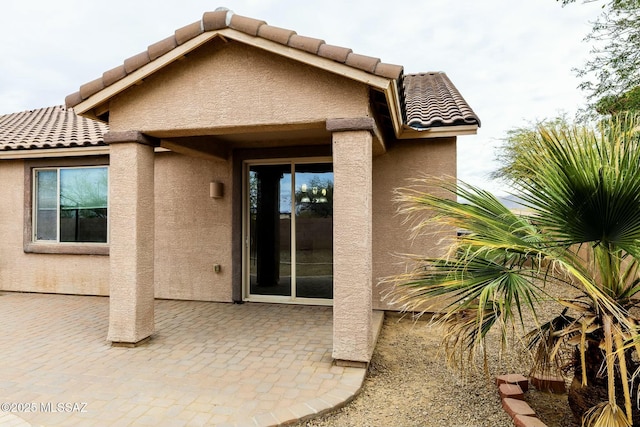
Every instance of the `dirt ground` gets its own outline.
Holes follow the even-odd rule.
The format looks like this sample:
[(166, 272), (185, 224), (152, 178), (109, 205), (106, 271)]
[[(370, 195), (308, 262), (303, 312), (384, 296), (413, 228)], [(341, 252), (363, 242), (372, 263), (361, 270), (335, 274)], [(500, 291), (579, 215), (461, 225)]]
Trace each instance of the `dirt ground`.
[[(440, 329), (423, 320), (416, 322), (410, 319), (387, 315), (366, 379), (360, 394), (353, 401), (335, 412), (297, 424), (296, 427), (403, 426), (494, 427), (513, 427), (513, 422), (503, 410), (494, 380), (496, 375), (507, 373), (527, 373), (526, 362), (518, 352), (512, 352), (500, 358), (495, 348), (491, 348), (488, 357), (490, 368), (487, 376), (482, 369), (463, 375), (446, 367), (440, 344)], [(567, 403), (566, 395), (556, 395), (539, 392), (531, 387), (524, 397), (548, 427), (577, 427)]]

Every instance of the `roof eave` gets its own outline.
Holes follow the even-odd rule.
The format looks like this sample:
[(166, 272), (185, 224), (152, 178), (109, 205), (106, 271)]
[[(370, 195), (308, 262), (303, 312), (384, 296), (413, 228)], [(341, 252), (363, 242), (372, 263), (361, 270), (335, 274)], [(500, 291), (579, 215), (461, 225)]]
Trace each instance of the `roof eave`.
[(401, 101), (401, 97), (399, 90), (398, 82), (394, 79), (393, 82), (389, 84), (388, 89), (384, 91), (391, 117), (394, 134), (397, 139), (400, 139), (403, 132), (404, 121), (402, 112)]
[(18, 149), (4, 150), (0, 151), (0, 160), (10, 160), (36, 158), (66, 157), (87, 156), (92, 156), (105, 155), (109, 154), (109, 147), (105, 145), (103, 146), (94, 146), (90, 147), (84, 146), (57, 148), (29, 149)]
[(437, 138), (458, 136), (471, 135), (477, 135), (478, 125), (475, 124), (471, 125), (462, 125), (440, 126), (421, 129), (413, 128), (407, 125), (403, 125), (401, 133), (396, 137), (399, 139), (418, 139)]

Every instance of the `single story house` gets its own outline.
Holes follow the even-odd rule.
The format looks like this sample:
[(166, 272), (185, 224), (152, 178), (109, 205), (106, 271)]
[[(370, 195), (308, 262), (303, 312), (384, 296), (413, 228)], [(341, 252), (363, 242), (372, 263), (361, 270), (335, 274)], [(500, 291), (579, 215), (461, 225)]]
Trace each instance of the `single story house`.
[(333, 358), (344, 363), (368, 363), (373, 349), (373, 311), (390, 309), (380, 298), (379, 279), (403, 270), (394, 254), (412, 252), (432, 254), (440, 249), (436, 240), (411, 244), (394, 208), (392, 190), (417, 175), (456, 176), (456, 136), (476, 133), (481, 121), (443, 72), (405, 74), (402, 66), (391, 64), (220, 8), (185, 27), (88, 83), (66, 98), (66, 105), (0, 116), (0, 199), (4, 205), (0, 223), (0, 290), (110, 296), (109, 340), (115, 345), (136, 345), (154, 334), (154, 298), (212, 301), (333, 305)]

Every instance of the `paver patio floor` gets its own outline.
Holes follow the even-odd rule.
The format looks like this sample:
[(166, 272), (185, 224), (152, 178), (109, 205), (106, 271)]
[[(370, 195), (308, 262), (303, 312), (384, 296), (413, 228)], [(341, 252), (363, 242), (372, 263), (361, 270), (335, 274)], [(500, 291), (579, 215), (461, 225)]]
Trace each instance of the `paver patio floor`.
[(149, 425), (158, 426), (264, 426), (285, 423), (329, 409), (350, 399), (361, 388), (366, 369), (334, 366), (331, 357), (332, 335), (332, 311), (330, 307), (265, 304), (232, 304), (201, 302), (156, 300), (156, 333), (148, 343), (136, 348), (113, 347), (106, 341), (108, 322), (109, 300), (103, 297), (6, 293), (0, 293), (0, 404), (0, 422), (18, 425), (69, 426)]

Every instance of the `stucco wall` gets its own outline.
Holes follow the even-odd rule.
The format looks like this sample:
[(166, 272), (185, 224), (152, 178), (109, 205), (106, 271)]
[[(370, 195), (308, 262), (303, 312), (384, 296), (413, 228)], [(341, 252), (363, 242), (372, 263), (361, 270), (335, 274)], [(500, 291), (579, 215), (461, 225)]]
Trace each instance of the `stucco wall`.
[(370, 360), (373, 340), (371, 271), (372, 265), (372, 213), (374, 209), (372, 202), (372, 138), (368, 130), (337, 132), (333, 134), (334, 187), (334, 265), (333, 348), (332, 355), (334, 359), (365, 362)]
[(161, 136), (213, 134), (217, 132), (231, 132), (234, 128), (269, 125), (286, 125), (323, 124), (327, 117), (361, 117), (369, 114), (368, 88), (349, 79), (251, 47), (232, 42), (225, 44), (218, 40), (203, 47), (152, 75), (141, 84), (133, 87), (113, 99), (110, 104), (110, 130), (137, 130), (145, 132), (163, 131)]
[[(155, 297), (217, 301), (231, 301), (232, 197), (231, 162), (205, 160), (172, 153), (158, 153), (156, 157), (155, 176), (156, 232), (155, 249)], [(24, 202), (24, 162), (16, 160), (0, 161), (0, 181), (11, 184), (0, 187), (0, 198), (3, 202), (3, 214), (0, 221), (0, 290), (105, 295), (109, 294), (109, 256), (86, 255), (28, 254), (23, 252)], [(375, 308), (391, 308), (379, 300), (383, 288), (375, 285), (381, 278), (402, 272), (407, 268), (406, 261), (396, 255), (405, 253), (438, 254), (437, 239), (423, 237), (412, 242), (409, 238), (408, 226), (403, 224), (392, 201), (393, 189), (406, 183), (407, 179), (425, 175), (455, 175), (455, 138), (439, 140), (409, 141), (396, 144), (385, 154), (373, 159), (373, 303)], [(209, 182), (213, 180), (223, 181), (225, 196), (221, 199), (209, 198)], [(221, 266), (220, 274), (214, 271), (215, 263)]]
[[(213, 301), (231, 301), (231, 247), (231, 202), (232, 188), (230, 162), (204, 160), (172, 153), (160, 153), (156, 155), (155, 174), (155, 202), (156, 208), (155, 239), (155, 285), (157, 298), (186, 299)], [(209, 197), (209, 185), (210, 181), (221, 181), (224, 186), (224, 196), (218, 200)], [(222, 267), (218, 274), (214, 271), (215, 263)]]
[(411, 140), (403, 141), (391, 147), (386, 154), (375, 158), (373, 164), (373, 199), (374, 203), (373, 220), (373, 302), (375, 309), (397, 309), (380, 300), (385, 287), (378, 284), (382, 278), (404, 272), (410, 265), (401, 254), (439, 255), (444, 250), (437, 237), (422, 236), (414, 240), (410, 239), (409, 225), (403, 223), (404, 218), (397, 215), (397, 205), (393, 203), (394, 188), (410, 185), (408, 179), (426, 176), (456, 176), (456, 138), (428, 140)]
[(107, 295), (109, 287), (109, 260), (108, 256), (86, 255), (68, 255), (25, 253), (23, 249), (23, 235), (25, 208), (24, 177), (24, 162), (17, 160), (2, 160), (0, 164), (0, 180), (4, 185), (0, 186), (0, 199), (2, 203), (2, 214), (0, 218), (0, 290), (98, 295)]
[[(327, 118), (370, 116), (368, 87), (328, 72), (237, 43), (224, 43), (218, 40), (190, 54), (112, 99), (110, 105), (110, 126), (113, 131), (135, 130), (163, 137), (258, 131), (264, 126), (310, 128), (323, 125)], [(159, 298), (232, 301), (232, 162), (208, 160), (171, 153), (160, 153), (155, 155), (155, 295)], [(0, 289), (29, 291), (108, 295), (109, 290), (109, 260), (108, 256), (28, 254), (23, 252), (24, 185), (24, 166), (22, 161), (1, 161), (0, 166), (0, 199), (5, 210), (0, 218)], [(439, 250), (436, 239), (422, 239), (410, 242), (407, 228), (396, 214), (392, 191), (410, 178), (422, 175), (454, 175), (456, 166), (455, 139), (403, 141), (391, 145), (387, 153), (373, 159), (373, 254), (373, 308), (388, 308), (380, 299), (381, 288), (376, 285), (380, 278), (404, 271), (407, 265), (395, 254), (408, 253), (435, 254)], [(226, 195), (221, 199), (209, 198), (209, 182), (213, 180), (223, 181)], [(219, 274), (214, 271), (214, 264), (222, 266)]]
[[(155, 293), (158, 298), (188, 299), (214, 301), (231, 301), (231, 179), (230, 164), (194, 158), (171, 153), (160, 153), (156, 155), (155, 176)], [(23, 249), (24, 207), (24, 162), (11, 160), (0, 162), (0, 179), (7, 184), (0, 187), (0, 199), (3, 203), (3, 213), (0, 220), (0, 290), (15, 291), (101, 295), (109, 295), (109, 256), (25, 253)], [(225, 196), (221, 199), (209, 198), (209, 184), (213, 179), (224, 183)], [(214, 273), (214, 263), (221, 266), (220, 273)]]

